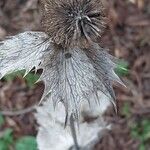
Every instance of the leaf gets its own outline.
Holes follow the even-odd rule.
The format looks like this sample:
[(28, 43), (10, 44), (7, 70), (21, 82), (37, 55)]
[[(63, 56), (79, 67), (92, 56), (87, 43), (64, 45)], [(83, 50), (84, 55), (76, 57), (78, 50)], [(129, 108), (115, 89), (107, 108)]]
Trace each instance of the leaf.
[(145, 143), (141, 143), (139, 146), (139, 150), (146, 150), (146, 148), (144, 144)]
[(65, 107), (68, 114), (68, 119), (72, 112), (75, 115), (76, 119), (79, 117), (80, 106), (80, 102), (84, 99), (88, 100), (91, 94), (95, 92), (93, 88), (94, 87), (93, 82), (93, 80), (97, 81), (97, 79), (94, 73), (94, 69), (92, 65), (89, 63), (88, 58), (80, 49), (76, 48), (75, 48), (71, 50), (71, 58), (65, 59), (64, 60), (65, 55), (62, 50), (58, 53), (56, 53), (54, 49), (52, 54), (51, 59), (48, 59), (42, 64), (43, 72), (40, 78), (44, 81), (45, 85), (45, 91), (44, 96), (45, 96), (50, 93), (49, 99), (54, 102), (54, 106), (59, 103), (58, 102), (62, 101)]
[(13, 135), (12, 137), (13, 130), (11, 128), (7, 128), (9, 129), (6, 129), (3, 135), (3, 140), (8, 143), (9, 143), (9, 144), (13, 142)]
[(146, 141), (150, 140), (150, 120), (146, 119), (145, 118), (142, 122), (143, 136), (143, 140)]
[(0, 113), (0, 126), (1, 126), (5, 123), (4, 118)]
[(150, 138), (150, 121), (147, 119), (145, 119), (140, 122), (136, 123), (135, 122), (131, 128), (131, 135), (136, 139), (138, 139), (142, 142), (147, 143), (147, 142)]
[(129, 118), (131, 114), (130, 109), (130, 104), (129, 103), (125, 103), (122, 109), (122, 114), (126, 117), (128, 118), (128, 116)]
[(25, 136), (21, 138), (16, 142), (15, 146), (15, 150), (37, 150), (37, 145), (35, 137), (31, 136)]
[(7, 40), (3, 41), (0, 42), (0, 78), (9, 73), (11, 73), (18, 70), (22, 70), (24, 69), (26, 70), (26, 74), (34, 67), (37, 69), (41, 61), (43, 53), (41, 53), (49, 47), (49, 42), (47, 42), (47, 35), (41, 32), (25, 32), (15, 36), (9, 37)]
[[(34, 87), (35, 82), (39, 79), (39, 75), (35, 74), (31, 72), (29, 72), (25, 77), (26, 82), (28, 87), (30, 88)], [(25, 70), (20, 70), (22, 71), (17, 71), (10, 74), (8, 74), (3, 77), (5, 81), (6, 80), (8, 82), (13, 80), (17, 77), (23, 77), (24, 73), (25, 75)]]
[(20, 70), (22, 71), (11, 72), (13, 73), (8, 74), (3, 77), (5, 81), (6, 80), (8, 82), (9, 82), (15, 79), (15, 77), (18, 77), (16, 76), (20, 77), (24, 75), (25, 74), (25, 70)]
[[(25, 32), (12, 37), (8, 40), (0, 42), (0, 50), (2, 55), (0, 57), (0, 69), (1, 77), (8, 73), (16, 70), (20, 70), (25, 69), (26, 71), (25, 76), (34, 66), (36, 70), (37, 69), (42, 68), (43, 72), (41, 76), (38, 81), (42, 80), (45, 84), (45, 88), (42, 101), (45, 97), (53, 101), (54, 108), (60, 101), (65, 106), (67, 119), (69, 119), (72, 113), (75, 119), (79, 120), (81, 106), (84, 101), (88, 102), (89, 106), (93, 103), (98, 104), (101, 98), (98, 93), (99, 91), (105, 94), (113, 104), (116, 108), (115, 99), (115, 94), (112, 85), (114, 81), (118, 82), (121, 84), (123, 84), (119, 77), (115, 74), (114, 70), (116, 66), (116, 59), (110, 55), (102, 48), (97, 44), (93, 43), (88, 49), (82, 49), (78, 46), (65, 50), (62, 46), (58, 47), (50, 41), (47, 35), (41, 32)], [(31, 76), (27, 79), (30, 84), (31, 82)]]
[[(37, 141), (39, 150), (66, 150), (70, 149), (74, 145), (73, 140), (72, 138), (69, 123), (64, 129), (64, 120), (66, 115), (64, 106), (60, 103), (56, 106), (55, 111), (52, 104), (52, 101), (47, 101), (45, 102), (44, 102), (43, 106), (39, 106), (37, 109), (37, 113), (35, 115), (39, 125), (40, 125), (37, 137)], [(102, 118), (96, 120), (89, 123), (86, 123), (84, 119), (83, 118), (84, 122), (83, 123), (80, 119), (79, 124), (80, 128), (77, 128), (77, 135), (79, 146), (86, 150), (92, 149), (96, 142), (100, 141), (99, 140), (103, 135), (103, 130), (108, 129), (109, 129), (110, 126), (105, 123)], [(87, 131), (89, 132), (84, 132)]]
[(5, 141), (0, 139), (0, 150), (8, 150), (8, 143), (7, 145)]
[(5, 130), (1, 138), (0, 139), (0, 150), (8, 150), (8, 148), (13, 142), (13, 135), (12, 134), (13, 130), (9, 128)]
[[(106, 50), (102, 48), (97, 44), (94, 43), (90, 48), (85, 50), (85, 52), (94, 68), (95, 69), (94, 72), (95, 73), (98, 80), (95, 84), (95, 88), (102, 92), (108, 97), (109, 97), (111, 102), (114, 106), (116, 111), (117, 111), (116, 108), (115, 100), (116, 100), (115, 94), (112, 86), (113, 82), (117, 82), (125, 86), (123, 82), (121, 80), (117, 75), (114, 70), (116, 68), (118, 60), (114, 57), (108, 54)], [(100, 100), (100, 97), (98, 97), (98, 100)]]
[(39, 78), (40, 76), (36, 74), (32, 73), (28, 73), (25, 78), (27, 83), (27, 86), (31, 88), (34, 87), (35, 83)]
[(116, 69), (115, 67), (115, 73), (116, 71), (117, 75), (122, 76), (127, 76), (129, 74), (128, 67), (128, 63), (124, 61), (120, 61), (117, 65)]

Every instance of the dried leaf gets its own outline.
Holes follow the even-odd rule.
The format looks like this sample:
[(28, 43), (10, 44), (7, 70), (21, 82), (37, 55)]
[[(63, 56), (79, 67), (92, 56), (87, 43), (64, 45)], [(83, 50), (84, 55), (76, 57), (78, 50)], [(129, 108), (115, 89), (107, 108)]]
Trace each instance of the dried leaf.
[(15, 36), (8, 37), (7, 40), (3, 41), (0, 42), (0, 78), (1, 78), (6, 74), (19, 70), (21, 70), (25, 69), (27, 74), (33, 67), (39, 68), (38, 67), (42, 59), (43, 51), (45, 50), (49, 47), (49, 43), (45, 40), (48, 38), (46, 34), (41, 32), (33, 32), (29, 31), (31, 32), (26, 32), (19, 34)]
[(92, 103), (96, 103), (94, 105), (100, 104), (101, 96), (97, 93), (99, 91), (105, 94), (111, 102), (115, 105), (115, 95), (112, 86), (113, 81), (120, 82), (118, 83), (123, 84), (119, 78), (115, 73), (114, 70), (116, 66), (116, 62), (117, 60), (110, 55), (96, 43), (93, 43), (90, 47), (86, 49), (82, 49), (77, 46), (66, 50), (61, 47), (56, 47), (56, 45), (50, 41), (47, 35), (41, 32), (27, 32), (11, 37), (7, 40), (0, 42), (0, 53), (1, 51), (0, 60), (0, 73), (2, 78), (6, 74), (16, 70), (20, 70), (25, 69), (27, 74), (34, 66), (37, 69), (42, 68), (43, 72), (39, 80), (44, 81), (45, 85), (45, 90), (43, 95), (42, 100), (46, 97), (53, 102), (54, 109), (58, 103), (62, 102), (65, 108), (67, 119), (69, 119), (72, 114), (76, 120), (79, 120), (81, 107), (83, 103), (88, 102), (88, 106), (92, 106)]

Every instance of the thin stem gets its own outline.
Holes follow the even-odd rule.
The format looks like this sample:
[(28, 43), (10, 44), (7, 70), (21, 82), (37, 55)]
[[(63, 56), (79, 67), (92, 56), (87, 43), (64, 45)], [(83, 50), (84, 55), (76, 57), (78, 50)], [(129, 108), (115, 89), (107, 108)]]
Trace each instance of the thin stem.
[(74, 141), (74, 145), (76, 150), (79, 150), (79, 145), (77, 140), (77, 136), (75, 127), (75, 123), (74, 120), (73, 115), (71, 115), (70, 120), (70, 125), (72, 136)]
[(3, 111), (0, 110), (0, 114), (4, 115), (5, 116), (14, 116), (23, 115), (28, 113), (36, 109), (37, 107), (37, 105), (34, 105), (25, 109), (14, 111), (5, 111), (1, 110)]

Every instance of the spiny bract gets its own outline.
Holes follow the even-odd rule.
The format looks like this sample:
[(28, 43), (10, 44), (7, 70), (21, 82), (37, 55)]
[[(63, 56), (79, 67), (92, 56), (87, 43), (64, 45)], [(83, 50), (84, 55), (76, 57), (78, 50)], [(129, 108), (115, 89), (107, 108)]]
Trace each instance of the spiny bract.
[[(26, 74), (34, 67), (37, 69), (44, 69), (39, 80), (45, 81), (45, 89), (42, 100), (46, 98), (53, 102), (54, 107), (60, 102), (65, 106), (67, 122), (71, 115), (77, 120), (79, 120), (81, 107), (86, 101), (91, 106), (97, 105), (101, 99), (101, 97), (98, 93), (100, 91), (106, 95), (115, 106), (115, 95), (112, 86), (113, 80), (123, 84), (119, 78), (115, 73), (114, 70), (116, 66), (116, 59), (107, 53), (107, 51), (99, 46), (96, 39), (101, 32), (103, 25), (103, 15), (101, 1), (99, 0), (41, 0), (43, 15), (43, 25), (47, 34), (40, 32), (26, 32), (10, 37), (4, 41), (0, 42), (0, 79), (6, 74), (17, 70), (26, 69)], [(88, 48), (82, 43), (82, 41), (86, 41), (88, 44)]]

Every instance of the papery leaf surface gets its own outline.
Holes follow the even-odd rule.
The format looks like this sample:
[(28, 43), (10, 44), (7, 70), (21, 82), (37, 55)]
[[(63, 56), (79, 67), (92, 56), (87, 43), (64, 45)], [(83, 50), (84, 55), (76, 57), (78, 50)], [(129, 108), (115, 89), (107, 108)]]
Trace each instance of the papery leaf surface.
[(119, 77), (115, 74), (114, 70), (116, 66), (116, 59), (112, 56), (107, 53), (105, 49), (101, 48), (98, 44), (94, 43), (87, 49), (82, 49), (77, 46), (73, 47), (75, 48), (66, 49), (61, 46), (54, 44), (45, 33), (41, 32), (26, 32), (10, 37), (7, 40), (0, 42), (0, 77), (2, 77), (6, 74), (18, 70), (26, 69), (26, 75), (34, 66), (36, 70), (40, 68), (44, 70), (39, 80), (43, 80), (45, 84), (45, 88), (42, 100), (46, 98), (53, 102), (54, 109), (60, 101), (64, 105), (66, 113), (66, 119), (68, 119), (72, 114), (76, 120), (79, 120), (81, 107), (84, 102), (88, 102), (88, 106), (92, 106), (100, 104), (101, 98), (100, 94), (97, 92), (101, 92), (106, 95), (111, 102), (115, 105), (115, 96), (112, 85), (114, 81), (118, 82), (121, 84), (123, 84)]
[(47, 42), (48, 37), (45, 33), (41, 32), (36, 32), (26, 31), (28, 32), (21, 33), (15, 36), (13, 36), (7, 37), (7, 39), (3, 41), (0, 41), (0, 78), (1, 78), (5, 75), (12, 72), (25, 69), (26, 70), (26, 74), (34, 67), (37, 69), (40, 63), (41, 63), (43, 52), (44, 51), (49, 47), (49, 42)]
[[(65, 109), (61, 102), (60, 104), (56, 106), (56, 110), (53, 109), (52, 105), (53, 101), (47, 101), (43, 103), (43, 105), (38, 107), (35, 116), (39, 125), (40, 125), (38, 132), (37, 138), (38, 146), (39, 150), (68, 150), (75, 145), (73, 141), (72, 136), (70, 129), (70, 125), (68, 124), (64, 129), (64, 123), (62, 119), (63, 118), (65, 118)], [(103, 135), (103, 130), (108, 129), (110, 129), (110, 126), (105, 123), (102, 118), (91, 122), (92, 123), (88, 123), (80, 121), (79, 128), (76, 128), (78, 142), (81, 149), (82, 150), (89, 150), (93, 149), (94, 145), (98, 142)], [(89, 132), (84, 132), (87, 131)]]

